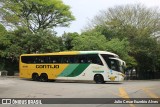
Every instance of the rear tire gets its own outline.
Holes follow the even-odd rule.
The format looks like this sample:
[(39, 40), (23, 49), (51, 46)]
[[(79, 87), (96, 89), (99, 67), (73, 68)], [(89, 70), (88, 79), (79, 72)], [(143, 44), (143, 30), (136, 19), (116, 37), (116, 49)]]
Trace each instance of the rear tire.
[(98, 84), (106, 83), (105, 82), (103, 76), (100, 74), (96, 74), (94, 77), (94, 81)]
[(37, 73), (33, 73), (35, 74), (32, 74), (32, 80), (34, 81), (38, 81), (39, 79), (39, 77)]
[(47, 82), (48, 81), (48, 77), (47, 74), (41, 74), (40, 77), (40, 81), (43, 82)]

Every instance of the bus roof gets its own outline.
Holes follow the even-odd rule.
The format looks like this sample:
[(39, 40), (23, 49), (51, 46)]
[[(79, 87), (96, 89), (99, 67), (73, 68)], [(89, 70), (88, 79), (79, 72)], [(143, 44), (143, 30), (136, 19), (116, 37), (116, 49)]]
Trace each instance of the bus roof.
[(84, 54), (104, 54), (113, 55), (115, 57), (120, 57), (118, 55), (111, 52), (105, 51), (64, 51), (60, 52), (47, 53), (37, 54), (39, 53), (31, 54), (23, 54), (20, 56), (27, 56), (34, 55), (32, 56), (41, 55), (71, 55)]

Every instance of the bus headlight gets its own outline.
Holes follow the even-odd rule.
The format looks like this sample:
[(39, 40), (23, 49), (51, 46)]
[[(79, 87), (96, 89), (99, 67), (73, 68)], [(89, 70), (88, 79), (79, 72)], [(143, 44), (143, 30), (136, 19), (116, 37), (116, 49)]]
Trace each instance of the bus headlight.
[(121, 77), (126, 77), (126, 75), (121, 73), (119, 75), (123, 76)]

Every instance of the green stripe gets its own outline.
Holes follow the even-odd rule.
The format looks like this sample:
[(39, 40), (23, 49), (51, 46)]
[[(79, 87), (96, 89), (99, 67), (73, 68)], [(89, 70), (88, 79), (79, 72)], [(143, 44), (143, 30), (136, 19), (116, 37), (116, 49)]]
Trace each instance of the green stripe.
[(93, 71), (93, 73), (103, 73), (105, 71)]
[(69, 64), (66, 68), (66, 70), (65, 68), (59, 76), (62, 77), (66, 77), (72, 73), (78, 66), (80, 64)]
[(76, 68), (71, 74), (66, 77), (74, 77), (79, 75), (91, 64), (79, 64), (78, 68), (77, 66)]

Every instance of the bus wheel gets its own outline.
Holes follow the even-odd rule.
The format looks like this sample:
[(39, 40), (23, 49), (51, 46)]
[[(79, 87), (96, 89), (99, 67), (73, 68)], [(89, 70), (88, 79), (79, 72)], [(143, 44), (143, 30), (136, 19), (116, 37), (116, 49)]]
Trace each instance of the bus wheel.
[(48, 77), (47, 74), (41, 74), (40, 77), (40, 81), (43, 82), (47, 82), (48, 81)]
[(39, 79), (39, 77), (37, 73), (33, 73), (32, 76), (32, 80), (34, 81), (38, 81)]
[(94, 77), (94, 81), (98, 84), (100, 84), (104, 83), (104, 79), (102, 75), (100, 74), (96, 74)]

